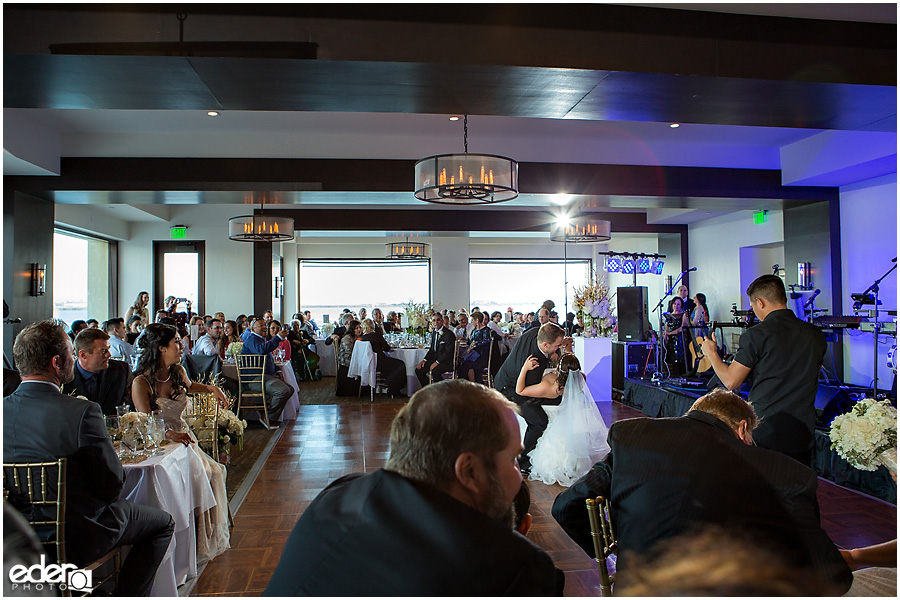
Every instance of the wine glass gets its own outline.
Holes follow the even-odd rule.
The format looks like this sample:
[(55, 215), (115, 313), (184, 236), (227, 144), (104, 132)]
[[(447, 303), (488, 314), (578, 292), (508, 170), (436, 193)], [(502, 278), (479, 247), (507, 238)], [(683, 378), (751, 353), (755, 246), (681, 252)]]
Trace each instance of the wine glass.
[(119, 439), (119, 417), (115, 415), (107, 415), (105, 417), (107, 432), (111, 440), (115, 441)]
[(151, 415), (151, 416), (148, 426), (148, 434), (154, 445), (154, 449), (153, 456), (158, 456), (163, 454), (163, 452), (160, 448), (160, 444), (165, 440), (166, 428), (164, 419), (159, 415)]

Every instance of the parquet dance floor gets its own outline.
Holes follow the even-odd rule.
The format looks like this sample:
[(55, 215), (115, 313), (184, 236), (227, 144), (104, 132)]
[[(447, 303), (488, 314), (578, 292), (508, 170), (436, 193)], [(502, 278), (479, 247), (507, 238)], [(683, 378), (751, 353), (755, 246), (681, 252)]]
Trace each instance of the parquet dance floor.
[[(207, 565), (191, 595), (260, 596), (273, 573), (291, 529), (308, 504), (330, 482), (343, 475), (356, 472), (371, 472), (383, 466), (388, 456), (390, 424), (402, 404), (359, 404), (355, 405), (303, 405), (297, 420), (286, 424), (286, 429), (235, 516), (230, 550)], [(824, 528), (839, 546), (853, 547), (882, 542), (897, 537), (896, 506), (839, 487), (820, 478), (818, 492)], [(531, 481), (533, 525), (527, 537), (547, 551), (557, 565), (566, 572), (566, 596), (599, 596), (599, 582), (593, 561), (565, 535), (549, 513), (553, 500), (563, 488)], [(641, 416), (639, 412), (613, 402), (600, 409), (607, 424), (620, 419)]]

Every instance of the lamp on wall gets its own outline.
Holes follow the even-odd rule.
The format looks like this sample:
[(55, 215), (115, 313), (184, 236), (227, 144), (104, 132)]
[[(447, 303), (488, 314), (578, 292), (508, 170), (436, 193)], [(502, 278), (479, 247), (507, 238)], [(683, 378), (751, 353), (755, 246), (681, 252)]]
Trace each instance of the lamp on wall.
[(283, 287), (284, 285), (284, 277), (280, 276), (276, 276), (274, 279), (274, 296), (276, 299), (282, 297), (284, 293)]
[(416, 162), (414, 170), (415, 188), (415, 197), (426, 202), (461, 205), (498, 203), (512, 200), (518, 196), (518, 163), (514, 160), (503, 156), (483, 154), (468, 154), (468, 139), (467, 114), (464, 119), (464, 154), (446, 154), (427, 157)]
[(44, 294), (46, 290), (46, 264), (31, 263), (31, 296), (39, 296)]

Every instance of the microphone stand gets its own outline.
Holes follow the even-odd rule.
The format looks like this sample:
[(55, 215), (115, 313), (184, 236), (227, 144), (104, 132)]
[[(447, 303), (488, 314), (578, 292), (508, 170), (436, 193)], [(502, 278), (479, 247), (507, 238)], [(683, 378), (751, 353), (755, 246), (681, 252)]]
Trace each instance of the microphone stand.
[(663, 336), (663, 323), (662, 306), (665, 301), (672, 293), (672, 292), (690, 269), (689, 269), (682, 272), (672, 286), (659, 301), (658, 303), (652, 312), (659, 310), (658, 320), (659, 322), (659, 329), (657, 333), (656, 355), (657, 371), (653, 374), (652, 379), (656, 379), (658, 374), (660, 379), (662, 377), (660, 355), (660, 349), (661, 339)]
[[(896, 262), (883, 276), (879, 278), (866, 290), (860, 295), (865, 296), (874, 291), (874, 312), (873, 345), (874, 349), (873, 380), (873, 397), (877, 402), (878, 376), (878, 337), (880, 333), (880, 326), (878, 322), (879, 288), (880, 282), (897, 268)], [(857, 310), (863, 305), (858, 300), (854, 305), (854, 309)]]

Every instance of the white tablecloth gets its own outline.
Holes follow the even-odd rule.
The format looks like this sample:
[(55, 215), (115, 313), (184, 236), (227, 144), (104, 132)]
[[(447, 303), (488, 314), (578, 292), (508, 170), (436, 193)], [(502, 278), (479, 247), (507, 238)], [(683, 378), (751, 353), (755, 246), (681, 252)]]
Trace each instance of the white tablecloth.
[(428, 352), (428, 348), (394, 348), (386, 355), (402, 360), (406, 367), (407, 377), (408, 381), (407, 388), (407, 392), (410, 396), (421, 387), (415, 373), (416, 366), (425, 356)]
[[(292, 388), (293, 392), (284, 408), (281, 416), (281, 420), (296, 420), (299, 413), (299, 386), (290, 361), (282, 363), (276, 363), (276, 367), (278, 368), (282, 375), (283, 380)], [(237, 382), (237, 371), (235, 363), (223, 363), (223, 376), (224, 376)]]
[(320, 358), (318, 366), (324, 376), (336, 376), (334, 353), (335, 353), (335, 344), (326, 345), (325, 340), (316, 340), (316, 352)]
[[(175, 531), (166, 554), (157, 572), (151, 591), (152, 596), (178, 597), (177, 586), (197, 575), (196, 538), (194, 510), (203, 510), (200, 499), (191, 484), (191, 463), (188, 453), (192, 451), (182, 444), (171, 443), (163, 448), (166, 453), (134, 465), (124, 465), (126, 475), (124, 497), (132, 502), (161, 509), (172, 515), (175, 523)], [(210, 486), (209, 495), (213, 494)]]

